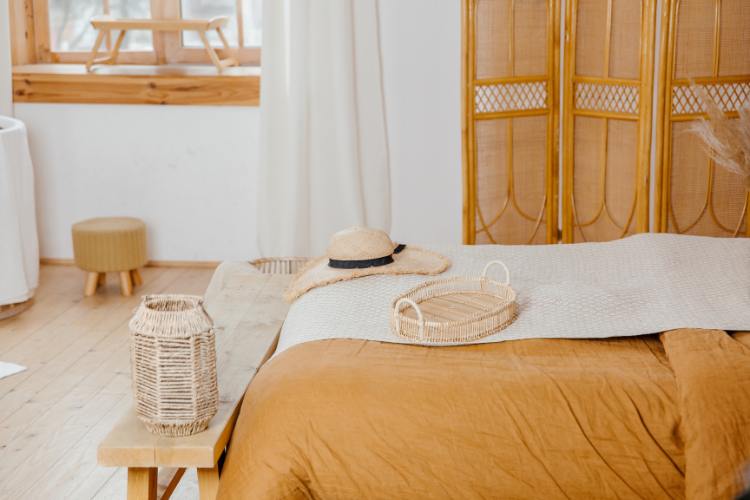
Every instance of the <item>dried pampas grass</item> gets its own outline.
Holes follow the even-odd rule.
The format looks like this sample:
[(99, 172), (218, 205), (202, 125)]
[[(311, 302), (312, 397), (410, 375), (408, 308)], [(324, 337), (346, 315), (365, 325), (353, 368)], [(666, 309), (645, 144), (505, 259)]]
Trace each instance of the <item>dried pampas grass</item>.
[(704, 87), (693, 85), (692, 90), (705, 107), (708, 119), (703, 118), (694, 124), (690, 129), (701, 138), (710, 156), (716, 164), (740, 176), (746, 188), (750, 191), (750, 100), (738, 109), (739, 118), (733, 119), (728, 117), (710, 96)]

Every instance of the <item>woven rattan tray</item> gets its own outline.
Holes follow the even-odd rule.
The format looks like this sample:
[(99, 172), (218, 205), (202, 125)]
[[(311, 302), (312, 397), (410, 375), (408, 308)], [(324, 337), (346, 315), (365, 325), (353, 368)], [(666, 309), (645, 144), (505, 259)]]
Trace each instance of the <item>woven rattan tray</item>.
[[(406, 292), (395, 299), (392, 304), (391, 327), (392, 331), (401, 337), (422, 342), (446, 343), (471, 341), (496, 333), (514, 321), (517, 312), (516, 293), (510, 286), (510, 274), (506, 265), (500, 261), (492, 261), (487, 264), (479, 277), (456, 277), (429, 281)], [(503, 268), (505, 272), (505, 280), (501, 282), (487, 277), (487, 272), (494, 264)]]

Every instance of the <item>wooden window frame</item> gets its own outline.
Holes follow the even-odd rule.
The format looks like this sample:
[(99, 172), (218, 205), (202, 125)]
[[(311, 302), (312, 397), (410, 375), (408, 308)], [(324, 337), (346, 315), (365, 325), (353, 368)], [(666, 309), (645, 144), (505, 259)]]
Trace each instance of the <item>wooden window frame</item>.
[[(86, 72), (84, 64), (90, 56), (90, 51), (51, 51), (48, 9), (48, 0), (9, 0), (14, 98), (15, 102), (111, 103), (132, 104), (167, 104), (234, 105), (257, 106), (259, 102), (260, 73), (259, 68), (261, 51), (260, 47), (233, 48), (231, 56), (239, 60), (241, 67), (225, 69), (220, 75), (210, 64), (205, 48), (182, 47), (181, 32), (153, 32), (154, 51), (121, 51), (118, 61), (123, 66), (104, 66), (91, 73)], [(154, 20), (180, 17), (181, 0), (151, 0), (151, 13)], [(238, 39), (241, 47), (244, 37), (241, 19), (241, 1), (237, 0), (238, 9)], [(222, 49), (216, 48), (221, 58), (228, 56)]]

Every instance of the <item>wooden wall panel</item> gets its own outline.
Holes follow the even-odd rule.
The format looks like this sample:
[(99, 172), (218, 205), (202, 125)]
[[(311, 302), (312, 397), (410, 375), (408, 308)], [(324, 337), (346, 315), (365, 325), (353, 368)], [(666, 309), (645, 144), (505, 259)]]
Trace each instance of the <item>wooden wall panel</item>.
[(559, 62), (559, 0), (464, 0), (464, 83), (463, 120), (465, 173), (464, 178), (464, 242), (469, 243), (541, 243), (557, 241), (558, 89), (557, 77)]
[(656, 231), (715, 236), (750, 236), (748, 209), (750, 197), (738, 177), (715, 166), (704, 150), (699, 139), (690, 131), (691, 123), (703, 116), (703, 107), (690, 88), (693, 84), (703, 87), (730, 116), (736, 116), (736, 110), (750, 98), (750, 3), (746, 0), (665, 0), (662, 15), (662, 53), (660, 101), (657, 141), (657, 172)]
[(571, 0), (567, 3), (563, 116), (564, 155), (563, 160), (562, 238), (564, 242), (601, 241), (619, 238), (635, 232), (647, 231), (649, 227), (649, 186), (655, 11), (656, 0)]

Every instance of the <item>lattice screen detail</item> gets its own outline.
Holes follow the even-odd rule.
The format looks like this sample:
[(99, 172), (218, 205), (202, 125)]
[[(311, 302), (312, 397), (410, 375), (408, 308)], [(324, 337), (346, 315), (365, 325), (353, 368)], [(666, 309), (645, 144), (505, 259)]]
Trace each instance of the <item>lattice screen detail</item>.
[(547, 82), (521, 82), (519, 83), (509, 83), (479, 84), (475, 86), (475, 113), (488, 113), (527, 110), (544, 110), (547, 106)]
[(616, 84), (593, 83), (585, 82), (580, 82), (575, 85), (575, 105), (576, 109), (630, 114), (637, 115), (639, 108), (639, 88), (635, 86)]
[[(736, 111), (746, 102), (750, 99), (750, 81), (744, 82), (705, 84), (696, 85), (705, 89), (709, 96), (726, 112)], [(704, 106), (700, 101), (691, 87), (687, 86), (675, 86), (672, 90), (672, 115), (698, 114), (705, 112)]]

